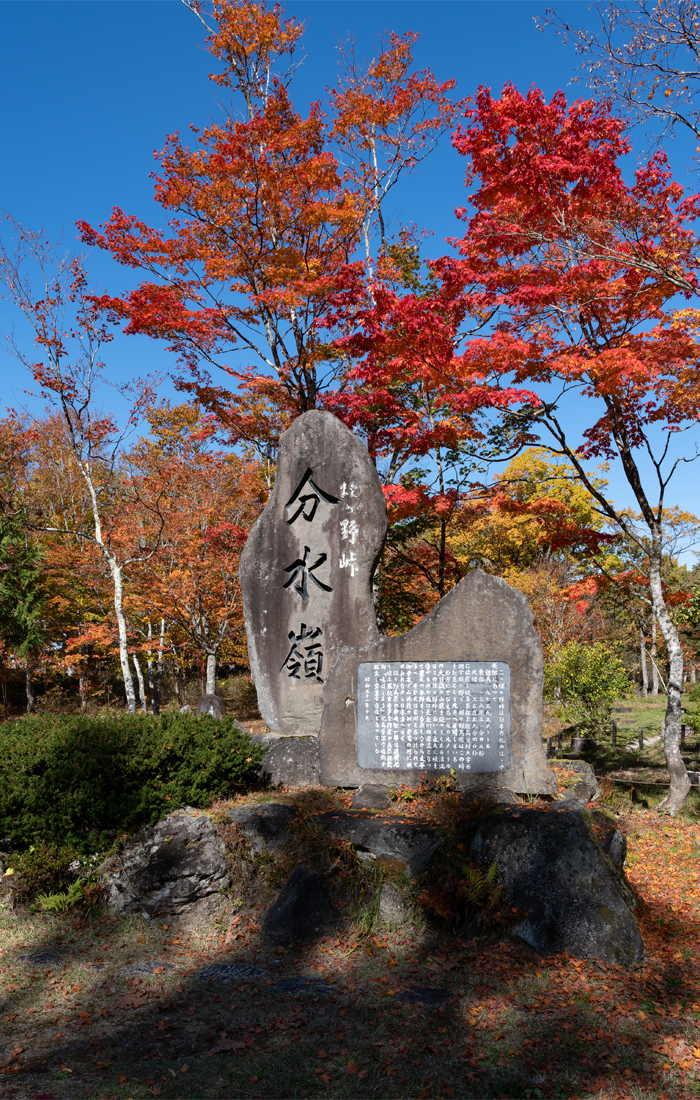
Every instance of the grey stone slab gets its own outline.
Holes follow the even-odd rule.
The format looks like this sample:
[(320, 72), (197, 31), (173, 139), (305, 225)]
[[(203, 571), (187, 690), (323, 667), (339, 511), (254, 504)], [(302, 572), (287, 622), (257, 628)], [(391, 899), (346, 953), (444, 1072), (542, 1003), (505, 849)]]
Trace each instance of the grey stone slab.
[(219, 696), (215, 694), (206, 694), (201, 696), (197, 704), (196, 711), (197, 716), (209, 716), (218, 719), (223, 718), (226, 712), (224, 700)]
[(422, 820), (389, 813), (382, 814), (359, 811), (332, 811), (315, 816), (314, 820), (328, 831), (342, 836), (351, 842), (359, 853), (368, 853), (376, 858), (401, 862), (412, 874), (425, 868), (433, 854), (442, 843), (442, 838), (431, 824)]
[(372, 577), (384, 543), (387, 527), (386, 504), (380, 481), (366, 447), (331, 413), (313, 410), (301, 415), (280, 438), (276, 481), (268, 503), (249, 536), (241, 558), (240, 577), (251, 668), (261, 713), (272, 733), (317, 736), (323, 708), (323, 685), (328, 671), (343, 646), (362, 647), (378, 638), (372, 595)]
[(319, 752), (317, 736), (282, 736), (274, 734), (260, 734), (250, 736), (254, 743), (261, 744), (267, 749), (259, 771), (260, 778), (275, 785), (281, 785), (289, 787), (312, 787), (320, 785), (319, 772)]
[(491, 773), (507, 770), (510, 763), (510, 668), (502, 662), (435, 661), (362, 662), (357, 670), (357, 763), (363, 769), (451, 769)]
[(267, 969), (247, 964), (215, 964), (200, 970), (197, 974), (197, 981), (239, 981), (243, 982), (267, 979), (270, 973)]
[(150, 975), (163, 972), (167, 973), (175, 971), (175, 966), (166, 962), (159, 960), (145, 960), (138, 963), (128, 965), (120, 968), (119, 973), (129, 975)]
[(26, 954), (22, 954), (18, 956), (18, 960), (32, 967), (52, 967), (62, 962), (62, 956), (52, 953), (44, 952), (46, 953)]
[[(502, 580), (475, 569), (405, 636), (385, 637), (356, 650), (344, 649), (330, 673), (324, 688), (325, 706), (319, 739), (321, 783), (331, 786), (359, 786), (368, 782), (419, 785), (421, 772), (433, 777), (444, 773), (450, 765), (401, 768), (401, 753), (388, 754), (388, 766), (364, 768), (358, 760), (357, 728), (359, 695), (358, 674), (360, 665), (368, 663), (474, 663), (495, 669), (502, 665), (509, 669), (510, 728), (508, 741), (509, 763), (499, 764), (494, 772), (477, 772), (472, 763), (456, 769), (461, 788), (499, 787), (521, 794), (557, 793), (557, 782), (547, 760), (542, 740), (543, 657), (526, 598)], [(392, 730), (392, 739), (399, 744), (415, 734), (405, 705), (396, 707), (397, 721)], [(485, 782), (485, 776), (493, 776), (492, 782)]]

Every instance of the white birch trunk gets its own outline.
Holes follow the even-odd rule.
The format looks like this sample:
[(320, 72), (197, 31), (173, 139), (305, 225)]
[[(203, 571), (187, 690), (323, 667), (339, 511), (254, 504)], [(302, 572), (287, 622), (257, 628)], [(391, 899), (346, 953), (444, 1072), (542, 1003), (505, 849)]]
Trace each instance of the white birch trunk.
[(137, 655), (133, 654), (133, 660), (137, 675), (137, 679), (139, 692), (139, 700), (142, 713), (148, 714), (146, 702), (144, 678), (140, 662)]
[(654, 615), (652, 612), (651, 633), (651, 645), (652, 681), (652, 688), (651, 692), (652, 696), (658, 696), (659, 692), (659, 676), (656, 662), (657, 650), (657, 623)]
[(683, 676), (683, 653), (677, 629), (671, 618), (664, 599), (661, 572), (662, 554), (661, 533), (659, 529), (654, 535), (650, 556), (650, 589), (653, 602), (653, 611), (665, 641), (669, 657), (669, 672), (667, 688), (667, 705), (663, 737), (664, 749), (670, 780), (669, 792), (657, 808), (670, 813), (677, 813), (684, 808), (690, 788), (690, 782), (680, 750), (681, 700)]
[(217, 657), (216, 653), (207, 653), (206, 668), (206, 694), (216, 694), (216, 683)]
[(108, 562), (114, 586), (114, 604), (118, 627), (120, 666), (122, 670), (128, 713), (136, 714), (136, 698), (128, 651), (128, 635), (126, 619), (123, 610), (123, 583), (122, 568), (107, 554), (106, 547), (103, 552)]

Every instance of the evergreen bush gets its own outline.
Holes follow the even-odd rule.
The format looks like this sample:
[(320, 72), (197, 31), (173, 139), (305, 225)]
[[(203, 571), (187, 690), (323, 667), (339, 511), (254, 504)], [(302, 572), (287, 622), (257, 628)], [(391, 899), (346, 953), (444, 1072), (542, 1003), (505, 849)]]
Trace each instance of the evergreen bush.
[(233, 720), (175, 714), (158, 717), (137, 716), (91, 717), (57, 715), (33, 716), (0, 725), (0, 848), (22, 851), (31, 845), (51, 843), (70, 846), (85, 854), (106, 848), (118, 835), (158, 821), (168, 813), (187, 804), (202, 808), (238, 787), (254, 782), (265, 750), (254, 744)]

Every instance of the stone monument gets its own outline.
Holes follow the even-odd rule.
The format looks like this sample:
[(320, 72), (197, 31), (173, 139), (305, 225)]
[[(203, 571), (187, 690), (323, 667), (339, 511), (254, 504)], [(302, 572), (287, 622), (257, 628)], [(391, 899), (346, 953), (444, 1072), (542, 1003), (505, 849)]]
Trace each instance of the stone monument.
[(405, 636), (377, 638), (368, 644), (341, 652), (324, 686), (325, 704), (319, 742), (321, 783), (328, 786), (357, 787), (369, 783), (418, 783), (421, 773), (435, 776), (454, 769), (463, 788), (504, 788), (519, 793), (557, 793), (557, 782), (548, 764), (542, 741), (543, 657), (526, 598), (502, 580), (475, 569)]
[[(270, 499), (251, 532), (241, 557), (240, 576), (251, 669), (261, 714), (272, 734), (287, 735), (285, 751), (289, 756), (289, 735), (318, 737), (323, 707), (323, 688), (328, 671), (343, 647), (358, 649), (378, 641), (371, 581), (386, 537), (387, 521), (385, 497), (373, 463), (365, 446), (331, 413), (313, 410), (301, 415), (280, 438), (276, 481)], [(282, 768), (286, 775), (294, 760)]]

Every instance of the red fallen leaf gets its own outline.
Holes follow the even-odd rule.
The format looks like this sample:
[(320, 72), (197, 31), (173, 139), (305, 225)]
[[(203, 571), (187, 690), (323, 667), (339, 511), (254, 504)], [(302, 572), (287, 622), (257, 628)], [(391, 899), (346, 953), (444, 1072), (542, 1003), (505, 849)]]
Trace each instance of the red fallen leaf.
[(121, 1084), (125, 1083), (128, 1079), (127, 1075), (123, 1074), (121, 1074), (118, 1079), (119, 1084)]
[(110, 1064), (109, 1062), (100, 1061), (96, 1063), (96, 1068), (101, 1069), (108, 1069)]
[(153, 1096), (158, 1096), (161, 1094), (162, 1090), (162, 1086), (157, 1086), (151, 1087), (150, 1091)]
[(349, 1060), (346, 1067), (346, 1072), (353, 1075), (358, 1073), (359, 1066), (355, 1063)]
[(327, 1073), (323, 1073), (320, 1078), (324, 1083), (325, 1084), (329, 1084), (330, 1082), (330, 1078), (328, 1074)]
[(323, 1049), (319, 1049), (317, 1052), (317, 1057), (320, 1058), (326, 1058), (327, 1056), (327, 1052)]
[(362, 1069), (357, 1075), (359, 1079), (367, 1077), (368, 1073), (367, 1069)]

